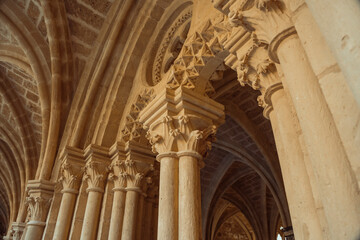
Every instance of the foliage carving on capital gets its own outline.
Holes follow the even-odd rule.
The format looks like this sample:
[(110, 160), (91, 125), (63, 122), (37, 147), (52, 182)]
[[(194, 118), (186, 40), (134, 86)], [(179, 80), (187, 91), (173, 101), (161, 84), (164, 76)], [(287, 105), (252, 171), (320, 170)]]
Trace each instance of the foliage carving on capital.
[(40, 196), (30, 196), (26, 198), (26, 203), (28, 207), (29, 220), (32, 221), (37, 221), (44, 222), (46, 218), (47, 214), (52, 198), (47, 198)]
[(162, 121), (149, 130), (147, 136), (149, 140), (153, 147), (153, 151), (160, 153), (183, 151), (193, 151), (203, 155), (211, 148), (211, 142), (214, 141), (214, 137), (216, 133), (216, 126), (211, 124), (206, 127), (201, 127), (201, 129), (197, 129), (192, 122), (201, 122), (202, 120), (198, 117), (194, 116), (182, 115), (181, 116), (175, 117), (165, 116)]
[(90, 161), (85, 165), (84, 170), (83, 181), (86, 181), (88, 185), (88, 189), (96, 189), (98, 188), (103, 189), (105, 180), (106, 180), (107, 171), (106, 166), (101, 166), (104, 165), (100, 163), (96, 163), (92, 161)]
[(269, 44), (280, 34), (292, 27), (292, 23), (283, 1), (279, 0), (247, 0), (245, 4), (238, 5), (234, 4), (230, 9), (230, 11), (228, 14), (230, 24), (235, 27), (241, 26), (245, 27), (248, 31), (256, 33), (260, 40), (265, 42), (265, 43)]
[(143, 180), (147, 172), (154, 170), (153, 166), (154, 165), (141, 162), (134, 161), (134, 160), (129, 159), (125, 161), (127, 177), (127, 187), (134, 188), (141, 188), (143, 183)]
[(78, 190), (79, 186), (81, 182), (81, 176), (83, 172), (83, 171), (80, 166), (77, 166), (68, 162), (69, 161), (64, 161), (61, 166), (61, 176), (58, 181), (62, 183), (64, 191), (65, 190), (69, 189), (74, 190)]
[(126, 186), (126, 180), (128, 176), (126, 172), (126, 170), (125, 161), (121, 160), (115, 160), (110, 164), (109, 169), (110, 173), (109, 174), (108, 179), (114, 182), (114, 187), (117, 188), (125, 188)]

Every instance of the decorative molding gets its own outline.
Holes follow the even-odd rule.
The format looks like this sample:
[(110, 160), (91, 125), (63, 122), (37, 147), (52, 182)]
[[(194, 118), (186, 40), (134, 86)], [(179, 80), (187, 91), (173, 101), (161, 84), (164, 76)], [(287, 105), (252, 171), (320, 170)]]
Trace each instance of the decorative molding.
[(197, 31), (187, 38), (179, 55), (172, 66), (166, 78), (167, 87), (171, 89), (175, 89), (181, 86), (202, 93), (211, 94), (214, 90), (210, 82), (212, 80), (218, 80), (222, 79), (222, 72), (227, 69), (222, 63), (222, 59), (219, 61), (218, 66), (215, 71), (209, 74), (209, 71), (202, 71), (210, 60), (214, 60), (218, 54), (223, 52), (223, 50), (221, 42), (225, 41), (228, 34), (231, 30), (229, 24), (225, 21), (226, 17), (222, 16), (207, 21), (200, 31)]
[(190, 21), (192, 16), (192, 7), (183, 12), (174, 22), (170, 27), (161, 43), (156, 55), (152, 71), (152, 78), (153, 82), (152, 82), (154, 86), (159, 83), (162, 79), (163, 74), (167, 72), (167, 66), (171, 65), (178, 55), (183, 45), (187, 35), (189, 28)]
[(145, 89), (142, 93), (137, 96), (135, 103), (131, 105), (130, 111), (128, 115), (126, 116), (125, 125), (123, 129), (121, 131), (121, 139), (123, 142), (134, 141), (141, 142), (141, 138), (145, 135), (143, 132), (143, 127), (141, 123), (140, 123), (138, 119), (140, 111), (144, 108), (155, 98), (154, 91), (153, 89)]

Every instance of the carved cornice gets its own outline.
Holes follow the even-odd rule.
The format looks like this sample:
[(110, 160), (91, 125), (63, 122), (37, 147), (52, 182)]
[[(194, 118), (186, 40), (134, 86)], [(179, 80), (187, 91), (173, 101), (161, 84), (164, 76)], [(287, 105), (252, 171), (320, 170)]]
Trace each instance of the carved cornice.
[(100, 146), (94, 145), (89, 145), (85, 150), (86, 166), (83, 168), (84, 172), (83, 180), (87, 182), (88, 185), (87, 192), (93, 191), (98, 192), (104, 192), (104, 187), (107, 177), (108, 171), (108, 167), (110, 163), (110, 159), (108, 153), (109, 153), (108, 149)]

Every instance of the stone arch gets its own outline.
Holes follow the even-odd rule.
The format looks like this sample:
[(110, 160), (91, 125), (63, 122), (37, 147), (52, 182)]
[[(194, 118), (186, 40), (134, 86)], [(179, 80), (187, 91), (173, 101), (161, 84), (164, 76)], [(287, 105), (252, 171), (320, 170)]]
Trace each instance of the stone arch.
[[(30, 24), (24, 26), (23, 22), (26, 22), (27, 17), (18, 8), (13, 1), (7, 1), (6, 4), (2, 4), (0, 10), (0, 20), (6, 24), (16, 39), (27, 58), (33, 72), (36, 80), (41, 103), (42, 117), (42, 142), (45, 143), (47, 137), (50, 118), (50, 106), (49, 89), (51, 76), (50, 69), (50, 57), (49, 50), (45, 41), (41, 35), (34, 26)], [(45, 151), (45, 144), (42, 144), (41, 155), (43, 155)]]

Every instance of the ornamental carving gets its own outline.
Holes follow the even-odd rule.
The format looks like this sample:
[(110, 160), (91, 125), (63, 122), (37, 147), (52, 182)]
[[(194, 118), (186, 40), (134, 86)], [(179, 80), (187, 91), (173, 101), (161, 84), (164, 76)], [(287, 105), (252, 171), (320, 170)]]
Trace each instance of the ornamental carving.
[(28, 207), (29, 220), (32, 221), (37, 221), (44, 222), (46, 218), (47, 214), (52, 198), (47, 198), (40, 196), (30, 196), (26, 198), (26, 203)]
[(142, 93), (137, 96), (135, 103), (131, 105), (131, 108), (129, 113), (126, 117), (125, 121), (125, 125), (123, 129), (121, 131), (121, 137), (122, 141), (126, 142), (131, 141), (141, 142), (141, 137), (145, 135), (143, 132), (143, 127), (141, 123), (140, 123), (138, 119), (140, 111), (148, 105), (154, 98), (155, 97), (153, 89), (145, 89)]
[(99, 189), (99, 190), (104, 188), (104, 184), (108, 170), (106, 168), (103, 163), (97, 163), (93, 161), (89, 161), (85, 166), (84, 169), (84, 173), (83, 180), (87, 182), (88, 186), (88, 189)]
[[(225, 20), (227, 18), (223, 16), (218, 17), (207, 21), (200, 31), (197, 31), (186, 39), (179, 55), (172, 65), (166, 78), (168, 88), (175, 89), (181, 86), (190, 89), (194, 89), (201, 93), (211, 94), (215, 91), (210, 81), (214, 81), (222, 79), (222, 74), (226, 69), (221, 58), (217, 55), (223, 51), (222, 42), (225, 41), (231, 28)], [(214, 71), (209, 73), (208, 69), (205, 70), (205, 66), (210, 60), (215, 62), (218, 67)]]
[(152, 73), (152, 81), (153, 79), (152, 85), (158, 84), (161, 80), (163, 76), (169, 69), (172, 64), (179, 54), (187, 36), (190, 26), (190, 22), (192, 15), (192, 8), (190, 7), (183, 12), (174, 22), (166, 33), (161, 43), (156, 55), (153, 66)]
[(62, 163), (61, 168), (61, 177), (59, 178), (59, 182), (61, 182), (63, 186), (63, 190), (69, 190), (67, 189), (74, 190), (78, 190), (79, 187), (81, 182), (81, 176), (83, 172), (81, 169), (81, 166), (77, 166), (73, 164), (73, 165), (66, 160)]
[(128, 176), (128, 175), (126, 172), (126, 170), (125, 161), (121, 160), (115, 160), (110, 164), (109, 169), (110, 173), (109, 174), (108, 179), (114, 182), (114, 188), (119, 189), (125, 188), (126, 186), (126, 180)]
[(136, 161), (129, 159), (125, 161), (125, 162), (127, 177), (128, 188), (141, 188), (142, 186), (143, 180), (145, 176), (149, 171), (153, 171), (154, 169), (153, 165), (142, 162)]
[[(214, 141), (216, 132), (216, 125), (211, 125), (201, 130), (197, 129), (193, 126), (192, 121), (202, 121), (195, 116), (181, 115), (182, 116), (174, 117), (166, 116), (158, 123), (153, 125), (152, 129), (160, 128), (160, 131), (149, 130), (147, 134), (149, 141), (153, 148), (153, 152), (163, 153), (171, 151), (192, 151), (197, 152), (204, 155), (211, 146), (211, 142)], [(158, 133), (162, 131), (162, 135)]]

